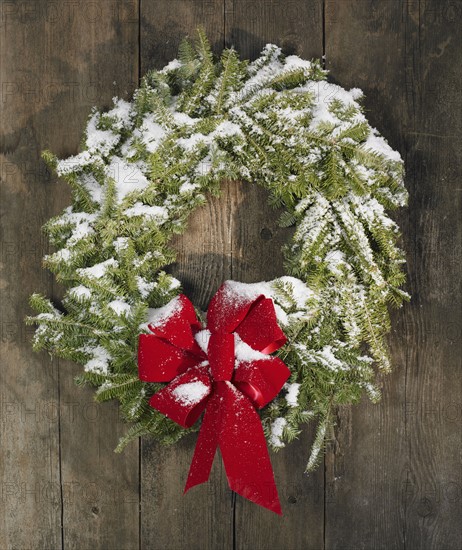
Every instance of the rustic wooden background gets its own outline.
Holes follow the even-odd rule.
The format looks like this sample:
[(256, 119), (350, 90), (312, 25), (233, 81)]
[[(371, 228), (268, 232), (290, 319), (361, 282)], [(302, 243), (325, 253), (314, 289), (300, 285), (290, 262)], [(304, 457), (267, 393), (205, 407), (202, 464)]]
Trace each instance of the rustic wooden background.
[[(139, 0), (0, 1), (1, 88), (1, 249), (0, 488), (0, 549), (343, 549), (417, 549), (458, 550), (462, 548), (462, 445), (460, 261), (461, 245), (461, 134), (462, 2), (458, 0)], [(40, 265), (48, 246), (39, 233), (42, 223), (69, 203), (68, 189), (48, 173), (38, 155), (46, 147), (65, 157), (76, 152), (91, 105), (109, 106), (113, 95), (129, 97), (144, 72), (174, 58), (181, 37), (204, 24), (216, 52), (233, 43), (244, 57), (254, 58), (268, 41), (306, 58), (323, 56), (332, 80), (346, 87), (362, 87), (368, 116), (406, 160), (410, 206), (396, 217), (403, 227), (412, 302), (394, 315), (394, 329), (391, 339), (395, 372), (383, 381), (383, 400), (377, 407), (366, 403), (339, 411), (337, 437), (329, 443), (324, 465), (309, 477), (302, 474), (313, 432), (308, 428), (300, 440), (272, 458), (285, 516), (280, 518), (229, 493), (221, 464), (216, 460), (211, 481), (183, 496), (182, 491), (194, 445), (194, 437), (168, 450), (146, 439), (131, 445), (122, 456), (111, 452), (125, 429), (114, 404), (94, 405), (92, 391), (73, 387), (77, 367), (30, 351), (30, 330), (23, 325), (29, 293), (40, 290), (59, 298), (60, 290)], [(223, 279), (232, 278), (250, 282), (282, 275), (279, 247), (288, 235), (277, 227), (262, 190), (244, 184), (226, 183), (221, 201), (214, 200), (192, 218), (189, 233), (178, 240), (179, 260), (173, 268), (198, 304), (204, 305)]]

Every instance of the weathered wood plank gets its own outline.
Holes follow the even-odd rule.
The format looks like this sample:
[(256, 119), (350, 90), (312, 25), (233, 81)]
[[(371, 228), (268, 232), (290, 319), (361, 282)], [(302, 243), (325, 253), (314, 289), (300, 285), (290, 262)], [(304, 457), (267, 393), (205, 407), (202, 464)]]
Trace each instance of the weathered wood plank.
[(44, 355), (33, 354), (29, 340), (31, 331), (24, 326), (24, 318), (28, 312), (28, 295), (34, 291), (51, 292), (51, 278), (41, 270), (41, 257), (46, 248), (39, 229), (52, 211), (46, 195), (55, 188), (39, 156), (43, 140), (49, 138), (57, 128), (48, 126), (45, 115), (50, 106), (50, 98), (46, 96), (47, 84), (53, 81), (54, 73), (48, 63), (44, 36), (29, 30), (37, 28), (33, 15), (21, 13), (19, 4), (1, 5), (2, 15), (0, 26), (0, 77), (1, 87), (0, 116), (1, 122), (0, 135), (1, 281), (0, 286), (1, 330), (0, 353), (0, 480), (1, 485), (0, 548), (61, 547), (61, 511), (58, 420), (59, 410), (57, 364)]
[[(337, 415), (336, 437), (329, 445), (326, 460), (326, 548), (403, 548), (400, 488), (401, 471), (404, 470), (406, 448), (402, 404), (405, 400), (406, 344), (406, 324), (403, 316), (394, 315), (396, 325), (391, 344), (394, 350), (392, 360), (396, 370), (392, 376), (386, 377), (382, 388), (383, 396), (380, 405), (374, 405), (364, 399), (360, 406), (342, 408)], [(403, 30), (398, 3), (386, 2), (379, 5), (368, 2), (346, 2), (339, 5), (329, 1), (326, 6), (326, 64), (333, 79), (345, 87), (361, 86), (366, 95), (366, 106), (371, 123), (379, 128), (393, 147), (402, 150), (400, 121), (404, 107), (401, 94)], [(405, 246), (409, 252), (412, 244), (405, 229)], [(406, 228), (408, 211), (401, 214)]]
[[(119, 438), (127, 429), (119, 418), (117, 403), (101, 404), (94, 403), (94, 390), (90, 388), (76, 388), (72, 379), (82, 368), (64, 361), (60, 365), (61, 441), (63, 495), (63, 542), (65, 548), (135, 549), (139, 547), (139, 445), (135, 443), (127, 448), (122, 455), (113, 452)], [(72, 103), (61, 100), (58, 123), (62, 128), (66, 127), (65, 138), (49, 147), (60, 154), (74, 153), (79, 143), (87, 117), (93, 104), (101, 108), (112, 106), (112, 96), (129, 97), (138, 82), (138, 2), (134, 0), (119, 2), (105, 0), (97, 4), (80, 3), (71, 18), (59, 18), (53, 29), (53, 57), (49, 62), (60, 69), (57, 78), (78, 83), (79, 87), (95, 94), (78, 98)], [(59, 187), (52, 203), (55, 213), (68, 204), (68, 197)]]
[(186, 0), (161, 0), (157, 2), (141, 2), (141, 25), (140, 29), (141, 37), (141, 53), (140, 58), (142, 75), (152, 68), (160, 68), (177, 56), (179, 43), (187, 36), (194, 39), (197, 28), (202, 27), (205, 31), (215, 53), (220, 53), (223, 46), (224, 18), (224, 0), (196, 0), (192, 1)]
[[(183, 491), (197, 436), (193, 435), (171, 448), (164, 448), (147, 438), (142, 439), (142, 511), (141, 540), (143, 548), (176, 549), (184, 548), (201, 549), (232, 548), (233, 528), (232, 494), (227, 487), (226, 477), (220, 460), (216, 459), (209, 483), (195, 488), (184, 497)], [(205, 308), (212, 292), (226, 279), (231, 277), (232, 258), (230, 236), (228, 225), (232, 221), (237, 199), (236, 194), (231, 186), (225, 190), (221, 201), (214, 200), (192, 215), (186, 234), (177, 240), (175, 248), (178, 252), (177, 262), (172, 269), (172, 273), (180, 278), (189, 297), (198, 305)], [(179, 43), (188, 33), (192, 38), (198, 25), (204, 26), (215, 52), (220, 52), (223, 45), (223, 0), (196, 2), (181, 0), (165, 0), (154, 4), (142, 3), (141, 24), (141, 50), (142, 74), (152, 67), (160, 67), (176, 56)]]
[[(309, 477), (303, 475), (313, 435), (311, 427), (307, 426), (301, 438), (279, 453), (271, 456), (284, 516), (280, 518), (238, 496), (236, 502), (235, 548), (291, 548), (318, 549), (323, 547), (324, 488), (322, 467)], [(286, 54), (297, 54), (304, 58), (322, 57), (322, 2), (275, 1), (226, 0), (225, 25), (225, 39), (227, 45), (234, 45), (243, 58), (255, 58), (266, 43), (272, 42), (281, 46)], [(266, 204), (266, 194), (260, 187), (244, 187), (241, 207), (234, 215), (234, 234), (235, 250), (232, 273), (233, 278), (246, 282), (272, 279), (283, 274), (281, 247), (289, 238), (289, 233), (277, 228), (277, 216)]]
[[(307, 425), (301, 438), (277, 454), (271, 452), (271, 458), (284, 516), (280, 517), (238, 496), (236, 502), (235, 548), (277, 549), (288, 548), (318, 549), (322, 547), (324, 503), (323, 468), (309, 476), (303, 474), (308, 457), (313, 431)], [(240, 188), (240, 204), (233, 216), (234, 221), (232, 235), (234, 246), (232, 278), (244, 282), (254, 282), (273, 279), (284, 274), (281, 250), (281, 246), (291, 238), (291, 230), (279, 228), (277, 224), (278, 215), (268, 206), (266, 193), (256, 185), (246, 184)]]
[[(2, 137), (8, 145), (0, 154), (3, 174), (1, 185), (1, 214), (2, 220), (1, 243), (2, 256), (1, 283), (0, 402), (0, 475), (2, 509), (0, 513), (0, 547), (5, 548), (33, 543), (39, 546), (54, 546), (60, 544), (60, 509), (58, 434), (58, 396), (56, 363), (52, 364), (46, 357), (36, 357), (30, 348), (28, 329), (22, 325), (27, 311), (28, 294), (34, 289), (50, 290), (51, 281), (40, 274), (40, 257), (43, 250), (39, 234), (34, 232), (46, 218), (48, 210), (46, 202), (38, 189), (31, 189), (43, 168), (35, 158), (32, 162), (29, 147), (34, 147), (35, 139), (32, 133), (14, 128), (13, 111), (3, 118), (5, 133)], [(8, 184), (3, 176), (8, 173)], [(25, 205), (26, 195), (30, 203)], [(28, 219), (28, 227), (24, 223), (24, 219)]]
[[(233, 506), (232, 495), (228, 487), (222, 463), (218, 455), (215, 460), (209, 482), (191, 490), (187, 495), (183, 496), (183, 490), (193, 454), (197, 436), (193, 434), (172, 448), (163, 448), (147, 439), (143, 440), (142, 469), (142, 523), (144, 544), (159, 548), (231, 548), (233, 536)], [(221, 199), (214, 198), (204, 207), (193, 213), (189, 222), (187, 232), (176, 240), (175, 247), (178, 253), (177, 260), (171, 270), (184, 284), (184, 290), (200, 308), (206, 309), (209, 299), (224, 280), (232, 277), (233, 250), (230, 229), (233, 225), (233, 214), (238, 206), (238, 184), (229, 183), (224, 185)]]
[[(462, 153), (460, 147), (462, 132), (462, 36), (460, 30), (462, 23), (462, 4), (448, 1), (431, 0), (419, 5), (409, 3), (406, 7), (406, 102), (410, 115), (405, 128), (409, 182), (411, 194), (410, 215), (415, 245), (414, 254), (409, 266), (414, 297), (409, 313), (410, 352), (408, 362), (406, 392), (406, 425), (409, 460), (406, 475), (406, 506), (404, 511), (406, 546), (455, 549), (462, 547), (462, 432), (460, 425), (462, 418), (461, 338), (462, 316), (460, 281), (462, 250), (462, 227), (460, 223), (462, 208)], [(415, 92), (409, 93), (410, 85)]]
[(227, 46), (234, 45), (239, 52), (242, 58), (255, 58), (269, 41), (283, 48), (285, 54), (296, 54), (306, 59), (322, 57), (322, 0), (310, 0), (305, 2), (298, 0), (225, 0), (225, 42)]
[(330, 1), (326, 3), (326, 61), (332, 77), (343, 85), (361, 87), (365, 92), (368, 117), (403, 155), (407, 168), (407, 186), (410, 192), (409, 210), (398, 215), (403, 232), (410, 276), (409, 289), (413, 296), (412, 302), (394, 316), (395, 329), (390, 340), (396, 370), (384, 383), (382, 403), (378, 406), (365, 404), (339, 413), (339, 430), (327, 459), (326, 548), (435, 548), (456, 549), (462, 546), (460, 495), (462, 486), (460, 412), (461, 392), (460, 369), (460, 337), (461, 315), (459, 286), (461, 233), (454, 226), (454, 220), (460, 218), (460, 150), (456, 146), (461, 127), (461, 73), (460, 4), (452, 2), (373, 2), (361, 0), (347, 0), (341, 3)]
[(2, 166), (2, 196), (4, 232), (2, 236), (5, 275), (2, 326), (8, 335), (2, 349), (3, 404), (22, 415), (19, 424), (5, 418), (2, 442), (2, 480), (8, 490), (10, 481), (19, 487), (11, 503), (1, 501), (7, 517), (2, 514), (1, 548), (138, 548), (138, 450), (136, 445), (124, 455), (115, 455), (112, 451), (124, 430), (118, 420), (117, 409), (112, 405), (100, 406), (93, 403), (93, 391), (76, 389), (72, 378), (80, 369), (74, 365), (50, 360), (46, 355), (32, 355), (29, 339), (24, 338), (23, 319), (27, 311), (27, 300), (30, 292), (40, 290), (59, 300), (62, 291), (40, 267), (43, 250), (40, 226), (70, 202), (68, 187), (48, 176), (40, 159), (40, 151), (48, 147), (62, 157), (76, 153), (91, 106), (109, 106), (112, 96), (132, 90), (137, 80), (138, 36), (137, 1), (117, 2), (106, 0), (98, 4), (81, 2), (54, 4), (44, 1), (2, 4), (2, 100), (3, 148), (6, 156)]

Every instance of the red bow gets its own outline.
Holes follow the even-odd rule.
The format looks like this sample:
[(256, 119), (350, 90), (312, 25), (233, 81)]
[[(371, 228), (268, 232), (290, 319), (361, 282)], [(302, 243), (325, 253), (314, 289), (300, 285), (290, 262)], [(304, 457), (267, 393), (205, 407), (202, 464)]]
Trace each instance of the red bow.
[(255, 409), (263, 407), (277, 395), (290, 375), (289, 369), (279, 358), (266, 355), (275, 351), (285, 344), (286, 338), (277, 323), (273, 302), (263, 295), (249, 297), (236, 292), (236, 285), (228, 281), (223, 284), (212, 299), (207, 315), (207, 330), (203, 330), (192, 305), (186, 296), (180, 295), (159, 311), (157, 319), (149, 327), (153, 334), (141, 334), (139, 338), (138, 363), (140, 379), (147, 382), (172, 382), (151, 397), (150, 405), (185, 428), (194, 424), (205, 409), (204, 416), (184, 492), (208, 480), (217, 446), (220, 448), (230, 488), (246, 498), (279, 514), (281, 510), (272, 468), (260, 419)]

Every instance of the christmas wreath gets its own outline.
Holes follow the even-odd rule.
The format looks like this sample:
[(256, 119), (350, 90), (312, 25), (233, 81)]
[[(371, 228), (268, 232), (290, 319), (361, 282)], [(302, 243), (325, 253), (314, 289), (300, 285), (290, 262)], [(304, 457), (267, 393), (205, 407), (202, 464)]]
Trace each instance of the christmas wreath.
[[(385, 212), (406, 204), (402, 159), (368, 123), (358, 102), (363, 94), (357, 89), (347, 90), (326, 80), (327, 73), (318, 62), (283, 55), (279, 47), (268, 44), (255, 62), (242, 61), (234, 49), (226, 49), (216, 63), (205, 35), (201, 30), (194, 41), (185, 40), (180, 46), (179, 58), (145, 76), (131, 103), (114, 97), (114, 107), (107, 112), (91, 111), (80, 153), (63, 161), (46, 151), (42, 157), (72, 187), (72, 205), (44, 226), (54, 250), (43, 262), (67, 288), (60, 308), (41, 294), (32, 294), (31, 304), (37, 314), (27, 320), (38, 325), (33, 346), (84, 365), (77, 382), (95, 385), (97, 401), (118, 399), (124, 419), (134, 423), (118, 446), (119, 451), (132, 439), (147, 434), (168, 445), (200, 427), (200, 412), (195, 406), (217, 380), (237, 378), (227, 386), (260, 408), (260, 421), (269, 446), (276, 450), (298, 437), (302, 424), (316, 418), (317, 430), (306, 469), (311, 470), (318, 461), (337, 405), (357, 402), (365, 391), (373, 401), (379, 398), (374, 365), (387, 372), (390, 368), (385, 338), (390, 326), (388, 304), (400, 305), (409, 296), (402, 290), (404, 253), (398, 248), (399, 229)], [(257, 183), (268, 190), (271, 204), (284, 209), (279, 224), (296, 227), (292, 241), (284, 246), (286, 276), (265, 283), (226, 282), (214, 299), (214, 315), (207, 314), (207, 326), (223, 327), (230, 310), (234, 325), (219, 337), (204, 329), (205, 318), (181, 293), (181, 282), (163, 270), (176, 259), (170, 243), (172, 236), (186, 230), (189, 213), (206, 202), (208, 193), (218, 194), (223, 179)], [(241, 377), (241, 392), (237, 381), (238, 365), (249, 365), (253, 361), (264, 366), (258, 375), (278, 378), (264, 400), (249, 394), (259, 385)], [(210, 375), (210, 362), (231, 364), (236, 373), (211, 382), (200, 377)], [(193, 414), (181, 419), (169, 409), (175, 395)], [(265, 325), (267, 340), (258, 344), (257, 331), (245, 329), (254, 320)], [(164, 365), (155, 376), (148, 372), (157, 358)], [(179, 386), (175, 375), (188, 376), (188, 388)], [(233, 350), (226, 348), (234, 331)], [(169, 359), (161, 355), (169, 345)], [(282, 370), (274, 376), (276, 362)]]

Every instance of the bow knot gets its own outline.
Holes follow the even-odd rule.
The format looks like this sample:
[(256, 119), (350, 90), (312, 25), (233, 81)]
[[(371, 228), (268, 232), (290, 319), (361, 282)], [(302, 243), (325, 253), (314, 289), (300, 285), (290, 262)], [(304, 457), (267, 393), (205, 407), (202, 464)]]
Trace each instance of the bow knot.
[(250, 296), (236, 292), (235, 283), (226, 281), (211, 300), (207, 316), (207, 328), (203, 329), (196, 316), (192, 303), (182, 294), (158, 311), (149, 326), (151, 334), (141, 334), (139, 338), (138, 363), (140, 379), (147, 382), (171, 382), (150, 398), (150, 405), (183, 427), (191, 427), (205, 411), (185, 490), (208, 480), (216, 448), (220, 447), (230, 487), (243, 496), (278, 513), (281, 509), (261, 423), (255, 408), (260, 408), (276, 397), (291, 372), (279, 358), (269, 356), (286, 342), (286, 338), (278, 325), (272, 300), (262, 295)]
[(235, 343), (234, 334), (223, 332), (212, 332), (208, 343), (207, 354), (211, 372), (213, 379), (217, 381), (231, 381), (234, 369)]

